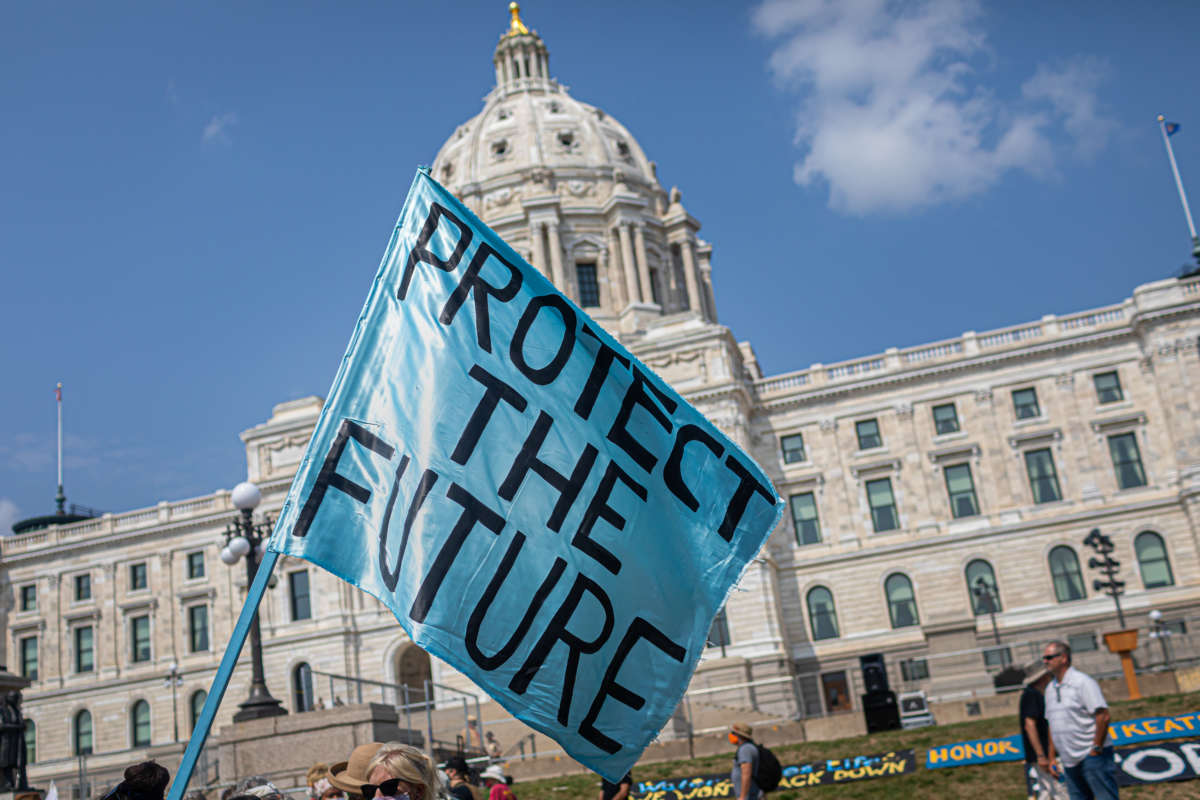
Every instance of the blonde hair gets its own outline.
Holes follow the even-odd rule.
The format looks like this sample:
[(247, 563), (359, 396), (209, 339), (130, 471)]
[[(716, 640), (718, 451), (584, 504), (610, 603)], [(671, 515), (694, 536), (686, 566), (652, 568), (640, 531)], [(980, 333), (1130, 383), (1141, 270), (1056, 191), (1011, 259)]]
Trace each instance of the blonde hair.
[(399, 742), (389, 742), (382, 746), (368, 764), (367, 771), (368, 777), (378, 767), (382, 767), (393, 777), (401, 779), (420, 791), (420, 795), (415, 800), (435, 800), (438, 796), (438, 783), (432, 762), (421, 750)]
[(309, 787), (314, 786), (317, 781), (328, 776), (329, 769), (329, 765), (325, 763), (321, 762), (310, 767), (306, 774), (306, 782)]

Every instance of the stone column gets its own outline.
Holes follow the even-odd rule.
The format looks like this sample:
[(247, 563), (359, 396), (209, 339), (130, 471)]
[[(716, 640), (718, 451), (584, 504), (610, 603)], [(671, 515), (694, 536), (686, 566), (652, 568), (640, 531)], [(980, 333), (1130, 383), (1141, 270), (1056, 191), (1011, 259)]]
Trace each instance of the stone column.
[(633, 226), (638, 266), (638, 274), (643, 302), (648, 303), (654, 302), (654, 297), (649, 270), (644, 231), (644, 225), (638, 224)]
[(548, 270), (546, 257), (545, 238), (543, 234), (543, 223), (531, 223), (530, 230), (534, 265), (544, 276), (549, 274)]
[(550, 222), (547, 226), (549, 240), (551, 277), (556, 287), (565, 294), (573, 297), (575, 293), (568, 290), (568, 282), (563, 270), (562, 255), (562, 247), (558, 222)]
[(696, 311), (704, 315), (704, 309), (701, 299), (697, 279), (697, 274), (692, 242), (690, 238), (681, 242), (681, 249), (688, 304), (689, 309)]
[(629, 228), (628, 224), (621, 223), (617, 228), (620, 243), (622, 267), (628, 294), (628, 303), (634, 303), (639, 302), (639, 294), (637, 274)]

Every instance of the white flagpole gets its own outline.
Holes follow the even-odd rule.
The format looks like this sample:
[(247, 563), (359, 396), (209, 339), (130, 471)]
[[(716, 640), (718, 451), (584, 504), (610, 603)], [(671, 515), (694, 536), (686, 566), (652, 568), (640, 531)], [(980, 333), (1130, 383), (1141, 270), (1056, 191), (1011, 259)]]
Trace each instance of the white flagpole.
[(1173, 152), (1169, 137), (1165, 129), (1165, 117), (1160, 114), (1157, 119), (1160, 127), (1160, 132), (1164, 142), (1187, 222), (1193, 243), (1197, 242), (1197, 233), (1190, 210), (1186, 194)]

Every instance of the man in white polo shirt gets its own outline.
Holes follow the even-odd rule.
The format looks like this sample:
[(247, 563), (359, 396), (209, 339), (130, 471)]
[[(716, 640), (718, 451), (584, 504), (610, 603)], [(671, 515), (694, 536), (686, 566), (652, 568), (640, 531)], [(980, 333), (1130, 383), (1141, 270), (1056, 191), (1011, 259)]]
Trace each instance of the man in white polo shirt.
[(1063, 641), (1052, 641), (1044, 647), (1043, 662), (1054, 677), (1045, 690), (1045, 713), (1051, 736), (1049, 759), (1053, 769), (1057, 753), (1065, 774), (1068, 791), (1072, 800), (1116, 800), (1118, 796), (1114, 755), (1109, 732), (1110, 713), (1099, 686), (1094, 679), (1071, 666), (1071, 650)]

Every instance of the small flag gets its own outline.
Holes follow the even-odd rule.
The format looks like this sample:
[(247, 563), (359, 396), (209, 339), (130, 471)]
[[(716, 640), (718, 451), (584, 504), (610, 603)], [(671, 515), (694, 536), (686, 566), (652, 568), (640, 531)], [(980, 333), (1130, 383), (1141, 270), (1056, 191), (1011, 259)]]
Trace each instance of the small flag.
[(55, 389), (55, 393), (57, 402), (62, 403), (62, 385), (60, 382)]
[(1165, 122), (1164, 126), (1167, 136), (1171, 136), (1178, 132), (1181, 127), (1179, 123), (1171, 122)]

